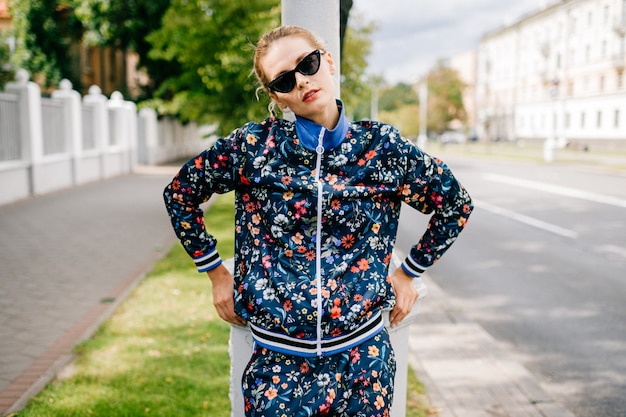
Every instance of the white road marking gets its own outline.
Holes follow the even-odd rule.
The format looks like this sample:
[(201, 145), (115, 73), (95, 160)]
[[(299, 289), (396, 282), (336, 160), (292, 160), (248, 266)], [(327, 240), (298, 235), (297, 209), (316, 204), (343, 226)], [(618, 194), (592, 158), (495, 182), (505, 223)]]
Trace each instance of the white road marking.
[(609, 244), (605, 245), (604, 245), (599, 248), (598, 252), (605, 252), (610, 253), (621, 256), (622, 257), (626, 259), (626, 248), (614, 245)]
[(483, 174), (483, 178), (490, 181), (502, 183), (546, 192), (574, 198), (626, 208), (626, 200), (602, 194), (549, 184), (512, 177), (491, 173)]
[(476, 206), (488, 211), (534, 227), (565, 237), (573, 239), (578, 238), (578, 233), (574, 231), (560, 227), (550, 223), (503, 208), (479, 200), (473, 199), (474, 203)]

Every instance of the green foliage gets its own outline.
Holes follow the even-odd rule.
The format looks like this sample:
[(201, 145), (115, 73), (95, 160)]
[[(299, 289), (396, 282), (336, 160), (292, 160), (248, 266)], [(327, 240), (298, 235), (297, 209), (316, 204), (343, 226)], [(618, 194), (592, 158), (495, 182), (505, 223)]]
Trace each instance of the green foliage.
[(428, 130), (440, 133), (444, 131), (452, 120), (458, 120), (462, 122), (466, 122), (467, 116), (463, 103), (463, 90), (465, 86), (454, 69), (447, 66), (442, 59), (437, 64), (434, 69), (429, 72), (426, 78), (428, 85)]
[(6, 42), (7, 32), (0, 31), (0, 91), (6, 83), (14, 79), (14, 72), (11, 67), (10, 62), (10, 50), (9, 46)]
[(180, 65), (176, 62), (171, 62), (149, 58), (149, 52), (152, 47), (146, 38), (150, 33), (160, 28), (163, 16), (170, 5), (171, 0), (77, 0), (76, 14), (85, 27), (85, 33), (84, 40), (87, 45), (104, 47), (108, 46), (125, 51), (130, 50), (134, 51), (139, 57), (138, 67), (144, 69), (150, 78), (150, 84), (141, 86), (144, 90), (143, 95), (139, 99), (152, 97), (156, 86), (158, 86), (169, 77), (180, 73)]
[(353, 13), (350, 17), (350, 24), (346, 30), (343, 47), (341, 54), (341, 97), (348, 111), (352, 113), (355, 119), (359, 119), (366, 118), (369, 113), (369, 106), (361, 107), (360, 103), (369, 103), (371, 95), (371, 88), (370, 81), (363, 76), (367, 68), (367, 59), (371, 52), (372, 41), (370, 37), (376, 26), (370, 22), (365, 22), (363, 16)]
[(390, 124), (399, 129), (402, 135), (406, 137), (417, 137), (419, 130), (419, 106), (416, 104), (409, 104), (403, 103), (388, 111), (382, 110), (380, 112), (380, 120)]
[(181, 73), (166, 80), (156, 93), (157, 98), (146, 104), (157, 108), (161, 114), (175, 115), (184, 120), (193, 120), (210, 123), (218, 122), (222, 134), (249, 121), (266, 118), (269, 99), (258, 103), (255, 98), (257, 83), (251, 72), (253, 64), (253, 46), (261, 34), (279, 24), (280, 2), (276, 0), (235, 1), (231, 0), (174, 0), (165, 15), (162, 27), (147, 38), (153, 47), (149, 57), (170, 62), (177, 62), (181, 67)]
[(17, 41), (15, 54), (12, 58), (13, 63), (16, 68), (23, 68), (29, 71), (33, 78), (39, 81), (44, 89), (57, 85), (61, 78), (69, 78), (76, 86), (80, 86), (80, 78), (75, 75), (79, 71), (73, 67), (72, 50), (82, 35), (83, 28), (81, 22), (74, 16), (72, 0), (13, 0), (10, 4), (10, 9), (13, 16), (13, 27), (12, 32)]
[(414, 86), (401, 82), (400, 83), (383, 89), (379, 98), (379, 109), (383, 111), (392, 111), (407, 105), (414, 105), (418, 103), (418, 96)]
[(428, 103), (419, 103), (419, 95), (416, 87), (405, 83), (399, 83), (393, 86), (379, 89), (379, 98), (380, 120), (391, 124), (398, 128), (406, 136), (417, 136), (419, 129), (419, 106), (424, 104), (428, 106), (427, 117), (427, 131), (435, 133), (440, 133), (447, 129), (451, 121), (456, 120), (462, 123), (467, 122), (467, 115), (463, 103), (463, 91), (465, 86), (454, 69), (447, 66), (444, 60), (440, 60), (436, 65), (425, 77), (428, 84)]

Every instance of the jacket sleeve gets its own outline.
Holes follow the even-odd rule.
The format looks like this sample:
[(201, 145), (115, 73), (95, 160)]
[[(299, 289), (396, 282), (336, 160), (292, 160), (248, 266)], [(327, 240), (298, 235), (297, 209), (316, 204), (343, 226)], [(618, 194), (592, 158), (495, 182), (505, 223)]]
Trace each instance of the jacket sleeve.
[(185, 163), (173, 179), (165, 188), (163, 194), (165, 205), (175, 232), (185, 250), (195, 263), (199, 272), (209, 271), (220, 265), (222, 261), (216, 249), (216, 239), (206, 231), (204, 221), (204, 214), (200, 204), (207, 202), (214, 193), (221, 194), (233, 190), (237, 185), (239, 180), (238, 169), (240, 165), (240, 140), (246, 127), (232, 132), (227, 138), (220, 139), (211, 147)]
[(431, 214), (427, 229), (417, 244), (412, 247), (409, 254), (401, 265), (404, 271), (411, 276), (418, 277), (441, 257), (453, 243), (466, 224), (469, 216), (473, 209), (472, 201), (468, 193), (444, 162), (427, 154), (412, 144), (405, 143), (406, 161), (406, 170), (403, 187), (400, 192), (404, 202), (425, 214)]

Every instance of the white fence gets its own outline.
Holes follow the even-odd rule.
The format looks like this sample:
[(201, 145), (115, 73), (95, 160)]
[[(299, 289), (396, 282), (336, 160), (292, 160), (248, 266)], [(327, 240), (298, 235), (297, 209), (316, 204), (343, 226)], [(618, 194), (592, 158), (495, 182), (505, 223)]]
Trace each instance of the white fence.
[(16, 80), (6, 84), (4, 92), (0, 92), (0, 182), (3, 186), (3, 191), (0, 195), (0, 205), (69, 187), (133, 172), (138, 165), (156, 165), (192, 156), (208, 146), (206, 137), (211, 133), (211, 127), (201, 127), (193, 123), (182, 125), (179, 121), (166, 118), (159, 119), (155, 110), (145, 108), (138, 112), (134, 103), (125, 100), (119, 92), (113, 93), (110, 98), (105, 97), (98, 86), (92, 86), (85, 97), (73, 90), (69, 80), (63, 80), (58, 89), (52, 93), (50, 98), (43, 98), (37, 84), (30, 82), (28, 73), (20, 69), (16, 75)]

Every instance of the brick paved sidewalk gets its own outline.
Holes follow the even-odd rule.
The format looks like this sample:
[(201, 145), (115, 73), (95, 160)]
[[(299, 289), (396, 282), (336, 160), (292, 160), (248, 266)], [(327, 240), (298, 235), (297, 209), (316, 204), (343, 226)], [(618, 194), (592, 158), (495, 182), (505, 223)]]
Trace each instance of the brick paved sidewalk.
[(411, 328), (409, 360), (419, 379), (427, 388), (427, 394), (433, 407), (438, 410), (438, 417), (574, 417), (574, 415), (549, 396), (527, 369), (513, 359), (512, 354), (489, 335), (482, 327), (466, 318), (461, 312), (460, 306), (454, 305), (439, 286), (426, 276), (423, 280), (428, 289), (428, 297), (422, 302), (420, 314)]
[(162, 201), (161, 192), (173, 173), (170, 168), (120, 177), (65, 190), (0, 207), (0, 416), (23, 406), (29, 397), (39, 391), (72, 357), (72, 347), (91, 335), (152, 265), (175, 241)]

